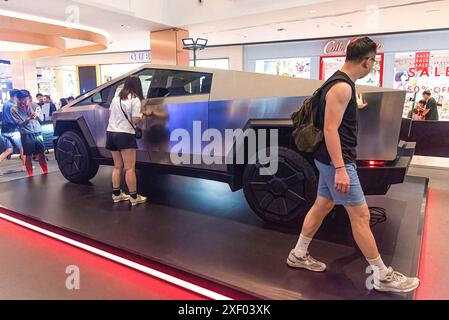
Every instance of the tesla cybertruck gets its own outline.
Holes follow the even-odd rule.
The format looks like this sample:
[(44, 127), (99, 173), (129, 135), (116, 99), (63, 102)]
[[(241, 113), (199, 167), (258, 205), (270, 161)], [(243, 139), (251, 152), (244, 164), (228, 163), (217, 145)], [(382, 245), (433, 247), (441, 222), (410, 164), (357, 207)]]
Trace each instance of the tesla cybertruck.
[[(227, 183), (233, 192), (242, 189), (250, 206), (257, 215), (268, 223), (285, 224), (297, 222), (304, 216), (315, 200), (318, 174), (310, 154), (299, 153), (291, 139), (292, 127), (291, 114), (301, 106), (303, 101), (321, 85), (321, 81), (233, 71), (174, 66), (146, 65), (85, 94), (53, 115), (55, 138), (54, 143), (56, 158), (61, 172), (67, 180), (76, 183), (86, 182), (96, 175), (100, 165), (112, 165), (111, 154), (105, 147), (110, 103), (121, 89), (127, 76), (134, 75), (140, 78), (144, 94), (142, 105), (143, 120), (139, 125), (143, 132), (143, 138), (138, 140), (137, 167), (159, 172), (213, 180)], [(415, 149), (402, 142), (398, 147), (405, 92), (366, 86), (358, 86), (357, 91), (363, 94), (368, 106), (359, 112), (358, 170), (363, 188), (367, 195), (385, 194), (391, 185), (403, 182)], [(266, 155), (272, 155), (273, 141), (278, 144), (277, 157), (273, 157), (277, 171), (263, 172), (268, 164), (255, 157), (254, 144), (265, 146)], [(198, 161), (212, 139), (217, 147), (207, 152), (217, 161)], [(233, 140), (216, 138), (225, 136), (229, 130), (236, 132)], [(182, 136), (187, 136), (187, 148), (178, 148)], [(173, 161), (174, 156), (193, 161)], [(243, 148), (245, 155), (239, 158), (238, 150)], [(273, 131), (276, 139), (271, 140)], [(267, 134), (259, 135), (263, 131)]]

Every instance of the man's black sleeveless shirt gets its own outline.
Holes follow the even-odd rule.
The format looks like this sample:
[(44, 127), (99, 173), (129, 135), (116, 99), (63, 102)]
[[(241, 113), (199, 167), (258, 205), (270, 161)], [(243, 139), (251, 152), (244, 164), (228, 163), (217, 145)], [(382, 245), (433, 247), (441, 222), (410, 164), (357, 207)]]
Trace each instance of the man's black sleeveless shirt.
[[(343, 117), (342, 122), (338, 130), (340, 138), (343, 157), (345, 163), (355, 163), (357, 158), (356, 150), (357, 144), (357, 136), (358, 128), (357, 124), (358, 116), (358, 109), (355, 86), (354, 82), (349, 77), (347, 74), (341, 71), (337, 71), (331, 78), (340, 77), (345, 77), (352, 88), (352, 97), (347, 107)], [(317, 117), (318, 122), (317, 125), (318, 128), (324, 129), (324, 118), (326, 105), (325, 96), (332, 87), (334, 85), (345, 80), (338, 80), (327, 85), (323, 88), (320, 99), (319, 110)], [(317, 150), (314, 155), (315, 159), (324, 164), (330, 165), (332, 160), (331, 159), (327, 149), (325, 139), (323, 141)]]

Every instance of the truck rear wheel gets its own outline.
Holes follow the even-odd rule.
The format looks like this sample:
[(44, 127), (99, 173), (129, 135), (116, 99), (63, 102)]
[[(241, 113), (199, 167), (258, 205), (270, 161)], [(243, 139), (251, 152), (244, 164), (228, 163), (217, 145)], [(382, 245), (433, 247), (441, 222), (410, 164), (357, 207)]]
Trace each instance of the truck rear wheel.
[(65, 178), (70, 181), (76, 183), (84, 183), (95, 177), (99, 169), (99, 164), (92, 159), (87, 144), (80, 132), (74, 131), (67, 131), (62, 134), (57, 143), (56, 148), (56, 157), (60, 171)]
[(243, 176), (243, 188), (246, 199), (252, 209), (260, 218), (269, 223), (274, 224), (296, 226), (299, 224), (315, 201), (317, 188), (317, 176), (313, 167), (306, 159), (296, 152), (287, 148), (279, 147), (277, 163), (278, 169), (276, 173), (272, 175), (261, 175), (259, 169), (263, 167), (257, 160), (255, 164), (248, 164), (245, 168)]

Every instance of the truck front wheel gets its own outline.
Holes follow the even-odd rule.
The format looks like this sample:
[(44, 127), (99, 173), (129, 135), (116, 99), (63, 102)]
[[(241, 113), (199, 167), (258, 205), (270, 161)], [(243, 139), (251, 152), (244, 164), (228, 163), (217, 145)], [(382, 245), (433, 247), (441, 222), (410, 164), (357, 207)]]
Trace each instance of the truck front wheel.
[(56, 157), (60, 171), (65, 178), (70, 181), (76, 183), (83, 183), (87, 182), (95, 176), (99, 169), (99, 165), (91, 156), (87, 145), (81, 133), (74, 131), (65, 131), (57, 141), (56, 150)]

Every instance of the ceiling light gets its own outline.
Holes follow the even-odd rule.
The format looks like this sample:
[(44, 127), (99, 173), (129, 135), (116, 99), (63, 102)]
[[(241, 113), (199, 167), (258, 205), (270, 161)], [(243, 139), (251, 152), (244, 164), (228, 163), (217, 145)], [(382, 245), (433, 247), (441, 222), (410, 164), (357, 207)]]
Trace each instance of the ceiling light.
[(203, 46), (206, 47), (208, 42), (208, 40), (203, 38), (197, 38), (197, 39), (195, 43), (195, 44), (199, 46)]
[(192, 38), (185, 38), (187, 39), (182, 39), (183, 43), (185, 47), (193, 46), (195, 43), (194, 39)]
[(287, 30), (284, 28), (280, 28), (276, 30), (279, 32), (282, 32)]

